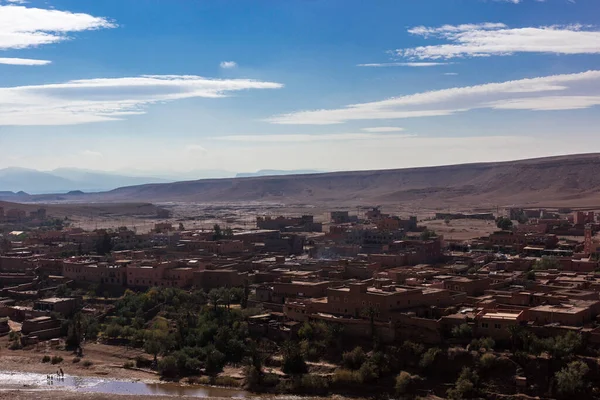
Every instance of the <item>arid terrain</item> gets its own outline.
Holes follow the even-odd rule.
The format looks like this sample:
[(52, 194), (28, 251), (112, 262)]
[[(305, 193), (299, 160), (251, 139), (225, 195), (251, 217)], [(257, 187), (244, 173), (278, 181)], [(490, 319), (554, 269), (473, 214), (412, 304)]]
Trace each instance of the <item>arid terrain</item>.
[(61, 195), (13, 196), (10, 200), (18, 202), (26, 201), (47, 202), (65, 201), (74, 202), (128, 202), (133, 201), (158, 202), (252, 202), (298, 204), (343, 204), (347, 205), (382, 204), (401, 204), (408, 207), (460, 207), (531, 206), (558, 207), (564, 205), (584, 207), (598, 205), (600, 201), (600, 178), (597, 173), (600, 168), (600, 154), (583, 154), (527, 160), (391, 170), (329, 173), (304, 175), (222, 179), (214, 179), (124, 187), (107, 192), (86, 194), (76, 193)]

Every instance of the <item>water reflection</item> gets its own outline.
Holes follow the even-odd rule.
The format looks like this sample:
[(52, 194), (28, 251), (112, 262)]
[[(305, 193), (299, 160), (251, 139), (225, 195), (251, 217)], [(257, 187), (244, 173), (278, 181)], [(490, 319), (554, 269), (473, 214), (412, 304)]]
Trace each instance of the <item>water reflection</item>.
[(0, 386), (32, 386), (50, 389), (54, 388), (61, 389), (67, 388), (74, 391), (113, 394), (146, 395), (144, 396), (160, 395), (183, 396), (205, 398), (210, 397), (233, 398), (240, 398), (249, 397), (249, 393), (241, 390), (200, 386), (186, 386), (174, 384), (151, 383), (111, 380), (91, 377), (77, 377), (66, 375), (62, 379), (53, 374), (51, 381), (46, 375), (32, 373), (12, 372), (0, 372)]

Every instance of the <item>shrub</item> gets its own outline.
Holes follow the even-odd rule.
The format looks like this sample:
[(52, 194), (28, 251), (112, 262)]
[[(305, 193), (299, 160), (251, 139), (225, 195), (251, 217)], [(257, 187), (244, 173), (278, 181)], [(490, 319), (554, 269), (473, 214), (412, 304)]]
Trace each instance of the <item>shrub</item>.
[(319, 395), (323, 395), (327, 394), (329, 387), (329, 383), (327, 379), (323, 377), (309, 374), (306, 374), (301, 377), (299, 391), (304, 394)]
[(92, 362), (88, 360), (87, 360), (83, 362), (83, 366), (87, 368), (93, 365), (93, 362)]
[(78, 357), (75, 357), (72, 359), (72, 363), (78, 363), (82, 360)]
[(172, 378), (178, 375), (177, 359), (172, 356), (166, 356), (161, 359), (158, 363), (158, 370), (161, 376), (166, 377)]
[(128, 361), (124, 363), (123, 366), (124, 369), (132, 369), (134, 366), (134, 362), (132, 361)]
[(474, 371), (469, 368), (465, 367), (462, 371), (460, 375), (455, 384), (454, 388), (448, 390), (447, 394), (449, 399), (456, 400), (461, 399), (470, 398), (474, 397), (477, 393), (476, 388), (479, 381), (479, 377)]
[(10, 343), (8, 347), (9, 350), (17, 350), (22, 349), (23, 346), (22, 345), (20, 341), (21, 340), (15, 340), (11, 342)]
[(472, 327), (467, 324), (462, 324), (457, 326), (453, 327), (451, 332), (453, 337), (455, 338), (462, 339), (467, 339), (472, 337), (473, 332)]
[(282, 371), (287, 374), (302, 374), (307, 372), (308, 368), (304, 359), (304, 358), (299, 350), (296, 345), (290, 343), (284, 344), (283, 355), (283, 362)]
[(395, 389), (397, 395), (404, 395), (410, 392), (411, 386), (413, 382), (413, 376), (409, 373), (405, 371), (401, 371), (396, 378)]
[(135, 359), (135, 364), (137, 368), (149, 368), (152, 364), (152, 360), (150, 360), (140, 355), (138, 355)]
[(366, 354), (361, 347), (355, 347), (352, 351), (348, 352), (344, 352), (342, 356), (342, 363), (344, 367), (352, 370), (356, 370), (360, 369), (365, 362), (367, 358)]
[(423, 369), (426, 369), (430, 367), (434, 362), (437, 356), (440, 354), (441, 350), (438, 348), (430, 348), (424, 353), (419, 362), (419, 366)]
[(198, 373), (200, 370), (202, 366), (201, 362), (196, 358), (188, 358), (185, 364), (185, 368), (188, 372), (193, 373)]
[(229, 376), (218, 376), (214, 378), (214, 383), (216, 386), (231, 387), (239, 387), (241, 382), (237, 379)]
[(589, 367), (582, 361), (575, 361), (570, 363), (564, 368), (559, 371), (555, 374), (557, 386), (556, 386), (559, 394), (565, 397), (571, 397), (575, 395), (584, 393), (587, 388), (588, 384), (585, 378), (589, 371)]
[(375, 365), (374, 365), (370, 362), (365, 362), (358, 371), (361, 381), (365, 383), (370, 383), (375, 381), (379, 378)]
[(51, 359), (51, 363), (54, 364), (58, 364), (62, 362), (63, 360), (64, 359), (60, 356), (53, 356)]
[(47, 363), (51, 361), (51, 357), (48, 355), (44, 355), (42, 359), (42, 363)]
[(496, 356), (490, 353), (486, 353), (482, 355), (480, 359), (480, 363), (481, 369), (485, 370), (489, 370), (493, 368), (496, 364), (497, 360)]
[(492, 338), (488, 337), (484, 338), (476, 339), (471, 340), (470, 346), (471, 350), (474, 350), (479, 351), (480, 349), (491, 350), (495, 347), (495, 342)]
[(332, 378), (332, 382), (337, 385), (342, 387), (342, 386), (358, 384), (363, 384), (362, 380), (358, 371), (354, 371), (340, 368), (335, 370)]
[(226, 358), (224, 354), (219, 351), (215, 349), (209, 352), (206, 357), (205, 364), (206, 372), (209, 374), (216, 374), (221, 372), (226, 363)]

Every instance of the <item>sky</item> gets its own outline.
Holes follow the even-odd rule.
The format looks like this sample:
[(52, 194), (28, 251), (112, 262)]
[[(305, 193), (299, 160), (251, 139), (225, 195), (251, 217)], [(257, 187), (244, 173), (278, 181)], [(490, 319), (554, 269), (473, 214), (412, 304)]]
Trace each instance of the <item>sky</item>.
[(250, 0), (0, 0), (0, 168), (12, 166), (49, 170), (61, 167), (152, 173), (218, 169), (241, 172), (269, 169), (356, 170), (397, 168), (517, 159), (600, 151), (600, 0)]

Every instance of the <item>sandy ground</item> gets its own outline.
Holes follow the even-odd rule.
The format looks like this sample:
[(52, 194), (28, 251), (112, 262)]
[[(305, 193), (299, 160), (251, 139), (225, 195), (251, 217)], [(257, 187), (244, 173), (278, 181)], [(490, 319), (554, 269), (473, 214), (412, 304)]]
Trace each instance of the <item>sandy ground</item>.
[(466, 219), (461, 220), (451, 220), (448, 225), (442, 220), (433, 220), (420, 222), (419, 225), (425, 225), (429, 229), (435, 231), (438, 235), (443, 235), (446, 240), (465, 240), (477, 238), (483, 236), (487, 236), (491, 233), (498, 230), (495, 221), (489, 221)]
[[(7, 336), (0, 340), (0, 369), (7, 371), (29, 372), (45, 374), (53, 374), (61, 367), (65, 374), (77, 376), (90, 376), (126, 380), (158, 381), (158, 375), (152, 371), (123, 368), (124, 363), (134, 359), (138, 355), (143, 353), (139, 350), (100, 344), (87, 344), (84, 348), (84, 356), (78, 364), (71, 361), (76, 357), (72, 352), (52, 348), (46, 343), (40, 344), (41, 347), (28, 350), (7, 350)], [(61, 356), (64, 361), (56, 365), (41, 362), (43, 355), (56, 356)], [(89, 361), (93, 364), (87, 368), (83, 366), (84, 361)]]
[[(66, 391), (37, 389), (10, 389), (4, 390), (0, 388), (0, 400), (27, 400), (36, 399), (59, 400), (139, 400), (143, 398), (155, 400), (173, 400), (174, 396), (147, 396), (125, 395), (90, 393), (72, 392)], [(178, 398), (191, 399), (191, 397), (176, 397)]]

